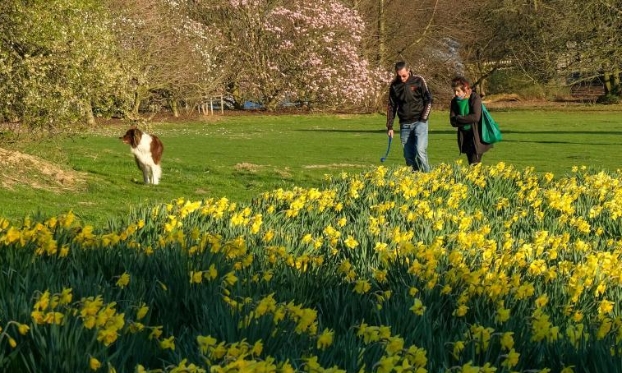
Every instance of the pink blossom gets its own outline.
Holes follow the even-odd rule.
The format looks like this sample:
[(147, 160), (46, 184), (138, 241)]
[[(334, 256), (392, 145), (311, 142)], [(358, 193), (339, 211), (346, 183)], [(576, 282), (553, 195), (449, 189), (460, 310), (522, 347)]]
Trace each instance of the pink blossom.
[(347, 7), (336, 0), (301, 0), (294, 2), (289, 2), (271, 9), (267, 0), (230, 0), (231, 6), (244, 14), (245, 17), (256, 17), (249, 21), (249, 25), (259, 25), (263, 31), (263, 43), (267, 46), (263, 56), (255, 56), (261, 72), (243, 69), (237, 79), (241, 80), (240, 85), (245, 87), (258, 96), (268, 100), (281, 100), (286, 98), (313, 99), (317, 104), (332, 105), (358, 105), (375, 97), (385, 86), (386, 82), (381, 71), (373, 68), (363, 56), (361, 42), (365, 24), (356, 11)]

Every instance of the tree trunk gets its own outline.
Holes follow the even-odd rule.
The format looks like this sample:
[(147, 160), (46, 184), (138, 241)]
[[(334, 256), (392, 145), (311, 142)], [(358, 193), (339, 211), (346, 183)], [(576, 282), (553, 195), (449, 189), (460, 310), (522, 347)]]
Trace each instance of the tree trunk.
[(268, 110), (266, 111), (272, 112), (276, 110), (278, 106), (278, 102), (275, 98), (271, 98), (266, 102), (265, 107)]
[(90, 101), (86, 101), (88, 102), (85, 102), (85, 114), (86, 122), (89, 127), (92, 127), (96, 124), (94, 115), (92, 105)]
[(621, 82), (620, 77), (620, 69), (618, 68), (614, 68), (612, 76), (612, 91), (618, 95), (622, 94), (622, 87), (620, 86)]
[(179, 116), (179, 111), (178, 104), (177, 100), (173, 99), (171, 99), (170, 102), (170, 104), (172, 112), (174, 118), (178, 118)]
[(134, 100), (133, 107), (131, 113), (134, 118), (138, 118), (139, 114), (140, 103), (141, 99), (140, 100), (140, 95), (137, 88), (137, 90), (134, 93)]
[(240, 110), (244, 109), (244, 102), (242, 102), (242, 100), (238, 84), (236, 82), (232, 82), (230, 85), (230, 91), (233, 101), (233, 105), (235, 109)]
[(480, 97), (484, 98), (486, 94), (485, 89), (485, 78), (484, 80), (483, 78), (479, 80), (476, 85), (476, 91), (479, 95)]
[(386, 58), (386, 29), (385, 6), (385, 0), (378, 0), (378, 50), (377, 61), (379, 66), (383, 66)]
[(611, 93), (612, 91), (612, 75), (610, 72), (606, 71), (604, 73), (604, 81), (605, 95), (607, 95)]

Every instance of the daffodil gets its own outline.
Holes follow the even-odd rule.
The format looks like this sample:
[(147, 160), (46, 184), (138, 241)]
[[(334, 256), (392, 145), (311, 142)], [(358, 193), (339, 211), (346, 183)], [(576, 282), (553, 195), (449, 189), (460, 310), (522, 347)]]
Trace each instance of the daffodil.
[(500, 342), (503, 349), (508, 350), (508, 351), (512, 349), (514, 345), (513, 332), (504, 332), (502, 336)]
[(190, 283), (193, 284), (199, 284), (202, 282), (203, 278), (203, 271), (190, 271)]
[(453, 359), (459, 360), (461, 352), (463, 351), (465, 347), (465, 343), (462, 341), (457, 341), (453, 343), (452, 356), (455, 358)]
[(366, 280), (358, 280), (354, 288), (354, 292), (361, 294), (367, 293), (371, 288), (371, 287), (370, 283)]
[(543, 294), (535, 300), (535, 304), (537, 308), (539, 308), (543, 307), (548, 303), (549, 299), (547, 294)]
[(353, 249), (360, 245), (359, 244), (359, 243), (353, 236), (349, 235), (348, 236), (344, 242), (347, 248)]
[(124, 272), (119, 278), (116, 283), (117, 286), (121, 288), (123, 288), (127, 286), (129, 284), (130, 280), (130, 275), (126, 272)]
[(460, 372), (461, 373), (478, 373), (480, 370), (481, 369), (477, 366), (473, 366), (472, 363), (473, 365), (472, 361), (469, 361), (461, 367)]
[(166, 338), (159, 342), (161, 350), (162, 349), (166, 349), (175, 350), (175, 347), (174, 336), (170, 336), (169, 338)]
[(153, 327), (151, 332), (149, 336), (149, 339), (159, 339), (162, 333), (162, 326), (155, 326), (157, 327)]
[(98, 370), (101, 366), (102, 365), (100, 361), (97, 359), (93, 357), (90, 357), (89, 360), (89, 365), (90, 369), (94, 371)]
[(238, 279), (234, 272), (230, 272), (226, 274), (224, 278), (224, 283), (225, 283), (230, 286), (234, 285), (238, 280)]
[(328, 329), (324, 329), (324, 330), (319, 336), (316, 344), (318, 349), (324, 350), (330, 346), (333, 342), (333, 337), (334, 333), (332, 330)]
[(29, 326), (25, 324), (17, 323), (18, 328), (18, 332), (22, 335), (26, 335), (29, 332), (30, 328)]
[(608, 300), (604, 299), (600, 302), (598, 309), (599, 314), (608, 314), (612, 312), (613, 310), (614, 303)]
[(426, 305), (425, 307), (422, 302), (419, 298), (416, 298), (415, 297), (413, 306), (410, 309), (411, 311), (417, 315), (422, 316), (426, 309)]
[(108, 328), (100, 329), (98, 332), (97, 336), (97, 340), (101, 342), (106, 346), (108, 346), (115, 342), (118, 338), (119, 337), (118, 330), (117, 328), (113, 327), (106, 327)]
[(404, 348), (404, 339), (402, 338), (393, 336), (388, 339), (385, 349), (386, 353), (390, 356), (395, 355), (401, 353)]
[(149, 307), (144, 303), (142, 303), (138, 309), (136, 315), (136, 320), (141, 320), (145, 317), (149, 310)]
[(217, 340), (214, 338), (210, 336), (199, 336), (201, 335), (197, 336), (197, 340), (200, 349), (203, 354), (207, 354), (210, 348), (212, 348), (216, 346)]
[(454, 309), (453, 315), (457, 317), (462, 317), (466, 315), (469, 309), (468, 305), (462, 304), (458, 306), (458, 307), (455, 311)]

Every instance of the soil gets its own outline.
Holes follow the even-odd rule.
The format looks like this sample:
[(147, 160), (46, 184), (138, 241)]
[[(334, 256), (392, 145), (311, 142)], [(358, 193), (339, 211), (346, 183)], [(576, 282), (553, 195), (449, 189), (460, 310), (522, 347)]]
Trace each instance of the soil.
[(36, 189), (46, 190), (54, 192), (75, 191), (82, 189), (86, 186), (86, 180), (85, 175), (75, 171), (63, 169), (54, 164), (34, 156), (15, 151), (0, 148), (0, 185), (2, 189), (7, 189), (11, 190), (18, 186), (27, 186)]

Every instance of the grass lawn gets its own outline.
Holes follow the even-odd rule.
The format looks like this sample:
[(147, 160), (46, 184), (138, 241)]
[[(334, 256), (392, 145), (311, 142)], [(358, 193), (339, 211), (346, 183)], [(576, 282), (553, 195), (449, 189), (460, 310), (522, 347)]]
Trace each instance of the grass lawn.
[[(232, 115), (208, 117), (202, 120), (150, 124), (146, 130), (160, 136), (165, 146), (162, 183), (158, 186), (146, 186), (127, 146), (118, 139), (126, 130), (127, 124), (105, 124), (87, 134), (70, 138), (12, 144), (10, 149), (38, 157), (78, 180), (67, 187), (57, 171), (45, 173), (20, 163), (0, 162), (0, 216), (15, 221), (27, 215), (57, 215), (71, 210), (84, 222), (100, 225), (111, 219), (126, 215), (133, 207), (158, 202), (166, 202), (181, 197), (192, 200), (226, 197), (233, 201), (247, 202), (260, 193), (278, 188), (290, 189), (295, 186), (322, 188), (324, 174), (356, 173), (382, 164), (390, 168), (404, 165), (398, 140), (394, 142), (387, 162), (380, 163), (388, 144), (384, 128), (385, 116), (377, 115)], [(619, 169), (618, 153), (622, 136), (621, 107), (582, 106), (577, 108), (490, 110), (502, 129), (505, 139), (484, 156), (484, 164), (507, 163), (519, 168), (534, 167), (537, 172), (553, 172), (557, 177), (569, 173), (574, 165), (606, 170)], [(467, 159), (458, 153), (455, 130), (448, 123), (447, 112), (436, 110), (430, 120), (429, 155), (431, 166)], [(12, 182), (25, 176), (28, 182)], [(0, 143), (0, 148), (9, 146)]]

